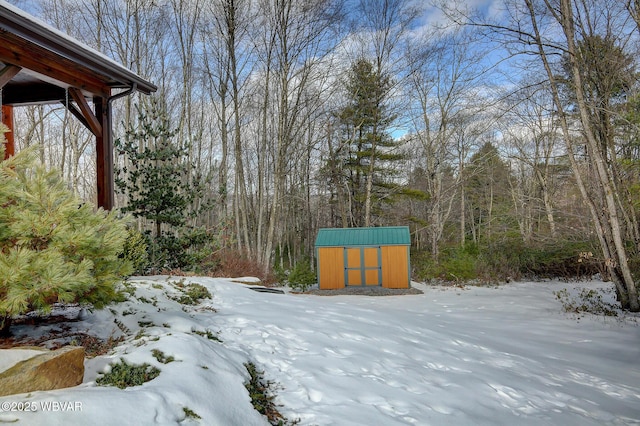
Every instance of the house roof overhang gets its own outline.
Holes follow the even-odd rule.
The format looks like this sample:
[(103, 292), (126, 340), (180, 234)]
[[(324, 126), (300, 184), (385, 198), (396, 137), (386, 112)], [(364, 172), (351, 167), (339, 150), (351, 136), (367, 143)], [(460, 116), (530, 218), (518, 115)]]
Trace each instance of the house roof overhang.
[(103, 54), (83, 44), (19, 9), (3, 2), (0, 6), (0, 63), (3, 67), (0, 71), (0, 82), (4, 73), (11, 75), (2, 88), (2, 103), (9, 105), (19, 105), (43, 103), (54, 103), (68, 99), (68, 88), (77, 88), (87, 98), (110, 98), (112, 89), (133, 89), (145, 94), (149, 94), (157, 90), (156, 86)]
[[(13, 106), (35, 104), (48, 104), (60, 102), (96, 136), (97, 205), (106, 209), (114, 207), (113, 147), (111, 123), (111, 100), (137, 91), (144, 94), (149, 94), (157, 90), (156, 86), (108, 57), (50, 26), (18, 8), (0, 0), (0, 100), (2, 104), (2, 122), (12, 129)], [(9, 131), (6, 143), (5, 156), (14, 154), (13, 136)], [(112, 95), (112, 89), (123, 89), (118, 93)], [(94, 105), (92, 109), (86, 99), (91, 99)]]

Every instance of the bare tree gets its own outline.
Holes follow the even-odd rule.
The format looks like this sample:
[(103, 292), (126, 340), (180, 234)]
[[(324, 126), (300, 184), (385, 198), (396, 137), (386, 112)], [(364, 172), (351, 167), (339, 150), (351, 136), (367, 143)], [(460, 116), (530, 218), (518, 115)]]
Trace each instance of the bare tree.
[(522, 235), (525, 242), (531, 241), (533, 234), (533, 227), (538, 208), (534, 205), (539, 201), (542, 205), (548, 226), (550, 237), (555, 239), (558, 235), (555, 216), (553, 179), (556, 172), (561, 165), (558, 160), (564, 157), (564, 151), (560, 147), (561, 131), (553, 112), (548, 86), (542, 82), (537, 84), (532, 73), (524, 79), (521, 88), (511, 97), (511, 102), (505, 105), (506, 111), (503, 121), (505, 125), (505, 138), (512, 148), (511, 158), (516, 161), (520, 170), (520, 197), (514, 197), (514, 209), (522, 210), (518, 216)]
[[(306, 111), (312, 98), (307, 96), (308, 90), (318, 77), (316, 70), (335, 41), (330, 38), (332, 25), (334, 25), (338, 3), (331, 0), (315, 2), (298, 2), (291, 0), (271, 0), (260, 2), (261, 11), (265, 19), (261, 24), (269, 30), (264, 32), (260, 49), (264, 61), (262, 67), (266, 83), (263, 100), (261, 138), (274, 137), (269, 159), (263, 157), (261, 161), (269, 160), (272, 165), (272, 179), (270, 187), (259, 193), (259, 197), (263, 197), (257, 210), (265, 213), (258, 218), (257, 236), (258, 246), (257, 260), (268, 268), (273, 260), (273, 250), (282, 235), (281, 222), (284, 203), (287, 199), (287, 176), (291, 171), (291, 159), (297, 156), (296, 148), (304, 145), (304, 137), (305, 123), (308, 118)], [(268, 211), (264, 211), (266, 200), (266, 190), (270, 199)], [(265, 218), (266, 229), (262, 230), (262, 217)], [(275, 120), (270, 121), (268, 116), (275, 113)]]
[[(220, 0), (209, 3), (206, 16), (209, 22), (204, 27), (205, 62), (204, 66), (208, 76), (208, 87), (217, 117), (216, 129), (220, 135), (220, 162), (218, 166), (218, 189), (220, 217), (226, 216), (228, 195), (233, 188), (232, 206), (235, 223), (235, 239), (239, 250), (249, 255), (251, 244), (249, 233), (249, 214), (247, 188), (245, 173), (247, 168), (244, 161), (245, 144), (242, 129), (242, 92), (244, 82), (247, 78), (247, 60), (245, 52), (248, 48), (247, 29), (253, 16), (250, 11), (250, 4), (243, 0)], [(228, 182), (229, 156), (233, 152), (233, 186)]]
[[(546, 0), (542, 3), (532, 0), (525, 0), (526, 14), (529, 20), (530, 33), (526, 34), (526, 39), (537, 49), (536, 53), (543, 65), (548, 77), (568, 154), (583, 199), (588, 205), (609, 273), (616, 286), (619, 300), (623, 308), (640, 312), (640, 303), (635, 283), (628, 260), (629, 256), (624, 240), (625, 228), (623, 207), (618, 198), (622, 182), (616, 182), (612, 163), (614, 159), (609, 151), (613, 144), (606, 132), (597, 132), (602, 128), (598, 120), (603, 119), (602, 104), (594, 104), (586, 91), (585, 70), (586, 62), (578, 44), (595, 30), (614, 31), (623, 31), (626, 26), (609, 20), (617, 16), (615, 2), (601, 2), (562, 0), (553, 4)], [(560, 80), (553, 67), (551, 56), (559, 52), (565, 56), (574, 91), (576, 111), (578, 115), (579, 138), (572, 129), (572, 117), (562, 97)], [(581, 146), (585, 146), (589, 168), (581, 167), (575, 155)], [(558, 29), (561, 35), (560, 40), (552, 40), (542, 35)], [(609, 18), (605, 23), (604, 28), (599, 25), (599, 18)], [(606, 61), (609, 57), (605, 56), (600, 59)]]
[[(425, 204), (424, 216), (431, 254), (435, 259), (438, 255), (440, 242), (464, 175), (461, 169), (455, 179), (451, 180), (451, 169), (456, 163), (456, 152), (468, 152), (470, 147), (456, 147), (458, 143), (469, 144), (473, 138), (459, 138), (459, 126), (469, 127), (473, 110), (477, 117), (488, 117), (482, 110), (486, 103), (477, 88), (484, 71), (480, 65), (483, 53), (479, 50), (473, 51), (470, 47), (471, 31), (460, 30), (444, 36), (433, 34), (425, 40), (415, 40), (407, 54), (409, 70), (409, 77), (406, 82), (406, 93), (412, 104), (411, 114), (415, 135), (420, 151), (420, 166), (424, 171), (424, 179), (425, 189), (429, 197)], [(465, 154), (459, 166), (463, 167), (466, 158)]]
[[(640, 303), (629, 261), (629, 252), (625, 243), (626, 236), (637, 235), (637, 230), (627, 228), (636, 224), (630, 219), (636, 215), (622, 198), (624, 183), (617, 179), (614, 148), (616, 143), (611, 139), (612, 133), (606, 130), (612, 117), (611, 93), (588, 86), (598, 80), (590, 80), (601, 70), (605, 70), (605, 77), (610, 79), (621, 64), (612, 61), (613, 55), (601, 51), (591, 56), (585, 46), (598, 37), (608, 42), (613, 48), (609, 52), (624, 49), (635, 29), (629, 24), (637, 11), (636, 4), (611, 0), (533, 0), (513, 1), (505, 1), (506, 11), (502, 21), (472, 17), (466, 13), (450, 13), (454, 21), (484, 28), (513, 53), (524, 54), (537, 60), (544, 69), (552, 95), (556, 117), (559, 121), (569, 160), (581, 195), (589, 210), (609, 274), (616, 286), (619, 301), (624, 309), (640, 311)], [(571, 97), (567, 98), (567, 87), (570, 92)], [(578, 155), (584, 155), (585, 164)]]

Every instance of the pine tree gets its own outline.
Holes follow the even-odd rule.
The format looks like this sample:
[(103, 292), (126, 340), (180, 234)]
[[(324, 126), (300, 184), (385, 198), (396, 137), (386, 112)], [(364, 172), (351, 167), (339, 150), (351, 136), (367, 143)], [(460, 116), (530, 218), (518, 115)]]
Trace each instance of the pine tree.
[(510, 216), (511, 206), (512, 201), (510, 197), (510, 171), (508, 165), (502, 160), (496, 147), (488, 141), (471, 157), (470, 162), (465, 168), (466, 180), (465, 188), (470, 216), (470, 225), (474, 242), (491, 240), (492, 234), (505, 235), (515, 224), (514, 218)]
[(189, 217), (195, 217), (204, 209), (209, 208), (208, 204), (204, 203), (196, 210), (190, 209), (195, 200), (202, 199), (205, 189), (205, 179), (195, 171), (197, 166), (188, 162), (188, 155), (190, 148), (189, 144), (180, 145), (174, 139), (178, 131), (171, 128), (169, 118), (159, 110), (159, 106), (152, 104), (150, 115), (138, 108), (138, 123), (127, 130), (124, 139), (115, 140), (116, 149), (126, 157), (126, 165), (117, 171), (116, 184), (119, 190), (127, 196), (127, 204), (122, 210), (130, 213), (135, 217), (143, 217), (155, 223), (155, 237), (162, 236), (162, 225), (166, 224), (175, 227), (183, 226)]
[(397, 151), (398, 144), (389, 133), (389, 128), (396, 117), (389, 113), (387, 105), (391, 83), (389, 76), (376, 69), (371, 62), (361, 58), (352, 65), (345, 87), (347, 99), (347, 105), (339, 111), (338, 115), (342, 137), (342, 142), (330, 160), (332, 170), (336, 170), (336, 164), (341, 164), (339, 177), (333, 172), (332, 185), (346, 185), (349, 189), (350, 218), (347, 223), (351, 226), (371, 226), (373, 214), (380, 212), (382, 203), (395, 201), (393, 195), (399, 192), (399, 186), (392, 180), (396, 174), (392, 166), (393, 162), (401, 160), (402, 156)]
[[(118, 294), (114, 285), (131, 271), (130, 263), (118, 258), (127, 235), (126, 221), (118, 218), (114, 212), (95, 211), (90, 204), (84, 204), (68, 189), (58, 173), (46, 170), (42, 165), (38, 165), (36, 151), (29, 148), (0, 163), (0, 334), (8, 334), (12, 317), (36, 310), (47, 313), (53, 303), (84, 303), (99, 308), (114, 300)], [(4, 141), (0, 139), (0, 158), (4, 158)], [(8, 130), (4, 128), (0, 130), (2, 135)]]
[[(157, 103), (152, 103), (149, 114), (138, 107), (138, 122), (126, 131), (124, 138), (115, 141), (115, 146), (119, 153), (125, 157), (123, 167), (117, 170), (115, 181), (117, 188), (127, 197), (127, 204), (121, 210), (151, 221), (154, 225), (155, 244), (150, 246), (152, 267), (183, 268), (189, 261), (179, 260), (185, 256), (185, 251), (194, 244), (201, 234), (185, 228), (188, 219), (198, 216), (200, 212), (204, 211), (212, 205), (203, 201), (207, 180), (196, 172), (197, 166), (189, 162), (190, 145), (176, 142), (177, 130), (171, 128), (170, 120)], [(163, 225), (169, 228), (163, 232)]]

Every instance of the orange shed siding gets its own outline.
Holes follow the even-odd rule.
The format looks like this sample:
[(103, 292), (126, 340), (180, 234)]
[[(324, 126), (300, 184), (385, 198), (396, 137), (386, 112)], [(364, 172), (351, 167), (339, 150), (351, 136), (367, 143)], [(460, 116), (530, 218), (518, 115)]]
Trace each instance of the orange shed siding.
[(378, 257), (379, 249), (378, 247), (371, 247), (367, 248), (364, 248), (363, 251), (364, 251), (365, 267), (379, 267), (379, 261)]
[(360, 269), (351, 269), (347, 271), (347, 276), (348, 280), (347, 285), (354, 286), (359, 286), (363, 285), (362, 280), (362, 270)]
[(409, 288), (409, 263), (408, 252), (409, 250), (407, 246), (381, 246), (382, 270), (382, 286), (388, 288)]
[(349, 286), (380, 286), (388, 288), (410, 288), (410, 264), (409, 253), (411, 240), (408, 226), (393, 226), (387, 227), (353, 228), (323, 228), (319, 230), (316, 240), (316, 255), (319, 289), (339, 289)]
[(327, 248), (318, 248), (317, 259), (318, 257), (319, 283), (319, 289), (337, 289), (344, 288), (344, 260), (343, 247), (329, 247)]
[(365, 285), (370, 286), (379, 286), (380, 284), (380, 270), (378, 269), (374, 269), (372, 270), (366, 270), (365, 273)]
[[(347, 267), (350, 268), (360, 268), (361, 266), (361, 252), (360, 248), (346, 248), (347, 256)], [(343, 248), (336, 248), (340, 250)]]

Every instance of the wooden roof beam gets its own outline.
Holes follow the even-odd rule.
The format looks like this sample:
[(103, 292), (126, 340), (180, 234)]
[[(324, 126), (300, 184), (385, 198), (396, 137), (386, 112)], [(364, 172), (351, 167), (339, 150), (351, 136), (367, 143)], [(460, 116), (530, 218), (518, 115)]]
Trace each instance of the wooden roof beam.
[(4, 32), (0, 28), (0, 61), (9, 64), (18, 64), (25, 69), (73, 87), (78, 87), (91, 93), (106, 97), (110, 96), (111, 89), (107, 82), (101, 81), (98, 76), (65, 58), (56, 57), (42, 47), (31, 45), (15, 36)]
[(2, 88), (10, 81), (20, 72), (22, 68), (14, 65), (7, 64), (0, 72), (0, 88)]
[[(21, 51), (13, 51), (9, 57), (17, 54), (26, 60), (31, 59), (30, 55), (41, 47), (48, 52), (45, 56), (50, 57), (55, 57), (57, 63), (66, 62), (87, 71), (91, 74), (100, 76), (101, 81), (111, 88), (129, 88), (135, 83), (138, 87), (137, 91), (147, 94), (157, 91), (156, 86), (99, 52), (73, 39), (56, 29), (39, 21), (20, 9), (5, 2), (0, 3), (4, 3), (0, 7), (0, 38), (13, 38), (9, 42), (14, 47), (22, 47)], [(89, 90), (89, 87), (84, 87), (67, 81), (70, 85), (84, 89)], [(50, 62), (44, 66), (54, 64)], [(92, 92), (96, 95), (101, 92)]]

